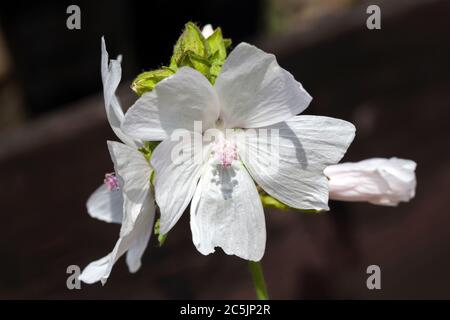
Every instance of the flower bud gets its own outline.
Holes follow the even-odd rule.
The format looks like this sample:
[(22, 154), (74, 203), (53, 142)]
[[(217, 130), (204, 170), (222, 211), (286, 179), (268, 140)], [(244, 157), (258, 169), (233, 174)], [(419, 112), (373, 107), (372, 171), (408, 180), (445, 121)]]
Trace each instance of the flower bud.
[(329, 195), (330, 199), (346, 201), (366, 201), (373, 204), (391, 206), (396, 206), (400, 202), (407, 202), (415, 196), (416, 180), (415, 172), (416, 166), (415, 161), (396, 158), (387, 159), (379, 158), (374, 158), (354, 163), (345, 163), (329, 166), (324, 171), (325, 175), (329, 178)]
[(196, 25), (192, 22), (188, 22), (185, 26), (185, 28), (174, 47), (173, 55), (172, 55), (170, 63), (170, 67), (174, 69), (183, 66), (183, 62), (188, 52), (196, 56), (207, 59), (209, 55), (208, 47), (206, 43), (206, 40), (202, 33)]
[(165, 67), (156, 70), (144, 72), (138, 75), (132, 83), (131, 87), (133, 91), (134, 91), (140, 96), (146, 92), (153, 90), (157, 83), (169, 76), (173, 75), (175, 73), (172, 69)]

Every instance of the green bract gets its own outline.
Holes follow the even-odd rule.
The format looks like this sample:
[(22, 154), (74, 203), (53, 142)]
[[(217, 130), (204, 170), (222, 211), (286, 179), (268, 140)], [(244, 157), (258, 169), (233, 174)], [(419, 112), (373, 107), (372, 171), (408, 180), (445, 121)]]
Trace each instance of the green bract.
[(208, 38), (205, 38), (199, 28), (193, 22), (188, 22), (185, 26), (185, 28), (174, 47), (173, 55), (170, 60), (170, 66), (151, 71), (144, 72), (137, 76), (133, 82), (131, 87), (139, 96), (152, 90), (158, 82), (174, 74), (180, 67), (188, 66), (202, 73), (213, 85), (227, 57), (227, 50), (231, 45), (231, 40), (223, 38), (221, 29), (217, 28)]

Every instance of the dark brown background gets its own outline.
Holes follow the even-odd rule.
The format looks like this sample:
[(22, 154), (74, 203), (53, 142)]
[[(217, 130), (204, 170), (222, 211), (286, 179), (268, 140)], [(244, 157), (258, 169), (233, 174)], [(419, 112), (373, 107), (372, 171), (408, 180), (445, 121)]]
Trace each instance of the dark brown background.
[[(91, 219), (86, 213), (85, 200), (101, 182), (103, 173), (112, 170), (105, 141), (115, 138), (106, 121), (100, 90), (100, 34), (106, 34), (111, 55), (124, 54), (124, 84), (119, 93), (125, 106), (136, 99), (126, 83), (139, 71), (161, 65), (168, 59), (172, 45), (185, 22), (190, 20), (222, 26), (226, 35), (238, 42), (242, 40), (254, 42), (267, 51), (275, 53), (281, 65), (292, 72), (314, 97), (307, 113), (332, 116), (352, 121), (357, 127), (357, 137), (344, 160), (356, 161), (371, 157), (404, 157), (417, 161), (417, 194), (415, 200), (395, 208), (380, 207), (362, 203), (331, 202), (331, 212), (317, 215), (267, 210), (268, 240), (264, 263), (270, 295), (277, 299), (330, 298), (450, 298), (450, 214), (448, 197), (450, 188), (450, 91), (450, 43), (450, 2), (443, 0), (425, 1), (370, 1), (381, 6), (382, 30), (370, 31), (365, 27), (367, 2), (343, 0), (340, 9), (324, 10), (331, 5), (325, 0), (322, 15), (288, 17), (278, 14), (278, 19), (290, 19), (289, 26), (281, 31), (271, 27), (267, 17), (270, 1), (227, 2), (218, 0), (211, 9), (209, 2), (200, 1), (196, 7), (168, 8), (162, 0), (151, 3), (118, 1), (113, 4), (82, 2), (82, 31), (68, 31), (65, 27), (65, 4), (35, 4), (20, 10), (12, 6), (1, 8), (0, 20), (12, 62), (11, 71), (1, 84), (13, 82), (20, 89), (25, 116), (11, 128), (0, 131), (0, 209), (1, 214), (0, 251), (0, 298), (98, 298), (203, 299), (253, 298), (254, 294), (245, 261), (224, 255), (221, 251), (206, 257), (198, 253), (192, 245), (187, 213), (173, 230), (162, 250), (152, 240), (144, 258), (142, 268), (137, 274), (129, 275), (123, 259), (117, 263), (106, 286), (83, 284), (81, 290), (67, 290), (65, 269), (72, 264), (84, 265), (110, 252), (117, 238), (119, 227)], [(372, 292), (366, 288), (366, 267), (372, 264), (380, 265), (382, 272), (382, 290)]]

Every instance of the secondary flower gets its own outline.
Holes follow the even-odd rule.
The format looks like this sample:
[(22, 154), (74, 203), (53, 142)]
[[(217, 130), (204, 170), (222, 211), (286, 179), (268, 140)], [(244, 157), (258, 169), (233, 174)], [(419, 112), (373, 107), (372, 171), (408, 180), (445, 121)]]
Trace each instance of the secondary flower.
[[(152, 91), (142, 95), (126, 114), (122, 127), (123, 131), (130, 136), (145, 140), (164, 140), (154, 151), (151, 162), (155, 172), (155, 197), (161, 211), (160, 233), (167, 233), (175, 224), (191, 201), (191, 227), (194, 244), (203, 255), (211, 253), (219, 246), (228, 254), (233, 254), (248, 260), (259, 261), (264, 254), (266, 237), (264, 212), (254, 181), (271, 196), (294, 208), (321, 210), (328, 210), (328, 182), (323, 172), (326, 166), (339, 162), (354, 138), (355, 128), (351, 123), (334, 118), (315, 116), (296, 116), (306, 109), (312, 98), (294, 78), (291, 74), (279, 66), (274, 56), (246, 43), (241, 43), (230, 53), (213, 86), (200, 72), (188, 67), (179, 68), (176, 74), (159, 82)], [(169, 138), (182, 128), (190, 132), (193, 138), (203, 134), (202, 148), (198, 148), (189, 138), (181, 142)], [(172, 156), (178, 152), (204, 161), (174, 160)], [(260, 132), (273, 129), (280, 137), (274, 141)], [(210, 141), (207, 136), (210, 128), (220, 132), (215, 141)], [(265, 150), (276, 150), (276, 152), (260, 152), (259, 145), (269, 146)], [(201, 121), (202, 131), (195, 130), (195, 121)], [(233, 129), (231, 136), (226, 133), (227, 129)], [(272, 167), (275, 158), (276, 168)]]
[(354, 163), (344, 163), (330, 166), (325, 169), (324, 173), (329, 179), (330, 198), (335, 200), (354, 201), (365, 201), (379, 205), (395, 206), (402, 202), (407, 202), (415, 196), (416, 180), (415, 172), (416, 166), (415, 161), (396, 158), (385, 159), (381, 158), (374, 158)]
[(148, 161), (138, 149), (144, 145), (140, 140), (135, 140), (123, 133), (120, 127), (124, 117), (122, 109), (115, 94), (121, 78), (120, 56), (117, 60), (109, 60), (104, 40), (102, 37), (102, 51), (101, 68), (105, 105), (108, 120), (114, 132), (125, 144), (117, 142), (108, 141), (108, 148), (114, 164), (115, 172), (106, 174), (104, 184), (95, 191), (88, 200), (87, 205), (88, 213), (93, 217), (108, 222), (121, 223), (120, 237), (111, 253), (104, 257), (89, 264), (78, 278), (84, 282), (89, 283), (100, 281), (104, 284), (108, 278), (114, 264), (123, 254), (127, 252), (126, 261), (130, 272), (135, 272), (141, 267), (141, 258), (146, 247), (151, 234), (155, 215), (154, 197), (150, 189), (150, 177), (152, 170)]

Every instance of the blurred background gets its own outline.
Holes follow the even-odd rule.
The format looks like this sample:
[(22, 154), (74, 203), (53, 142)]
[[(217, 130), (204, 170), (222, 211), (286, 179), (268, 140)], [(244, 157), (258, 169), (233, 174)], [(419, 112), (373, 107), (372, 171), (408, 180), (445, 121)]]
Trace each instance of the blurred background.
[[(119, 95), (124, 106), (130, 106), (136, 97), (129, 87), (130, 82), (139, 72), (156, 68), (168, 62), (174, 44), (187, 20), (222, 27), (225, 36), (233, 39), (234, 44), (247, 41), (277, 55), (280, 65), (291, 72), (315, 98), (306, 113), (337, 117), (353, 122), (357, 128), (357, 136), (343, 161), (357, 161), (372, 157), (402, 157), (417, 161), (417, 197), (409, 203), (393, 208), (360, 203), (331, 202), (331, 212), (323, 214), (306, 214), (266, 210), (268, 238), (264, 264), (267, 284), (272, 299), (338, 298), (367, 299), (450, 298), (450, 213), (448, 199), (450, 187), (450, 42), (450, 2), (446, 0), (416, 0), (378, 1), (342, 0), (190, 1), (170, 2), (161, 0), (143, 1), (124, 0), (31, 2), (17, 0), (0, 4), (0, 211), (1, 215), (0, 250), (0, 298), (77, 299), (111, 298), (190, 299), (253, 299), (255, 295), (245, 261), (227, 256), (220, 250), (206, 257), (198, 253), (192, 243), (187, 214), (172, 230), (162, 250), (152, 238), (138, 273), (129, 275), (123, 258), (117, 263), (107, 284), (82, 285), (82, 290), (68, 290), (66, 286), (66, 267), (74, 264), (82, 267), (110, 252), (118, 238), (119, 227), (91, 219), (86, 212), (85, 201), (112, 168), (106, 146), (106, 139), (115, 139), (106, 119), (101, 92), (100, 63), (100, 36), (105, 35), (110, 56), (123, 55), (123, 77)], [(368, 290), (366, 268), (373, 263), (381, 267), (382, 290)], [(66, 29), (67, 7), (76, 3), (81, 9), (81, 30)], [(381, 30), (368, 30), (366, 9), (371, 3), (381, 7)]]

